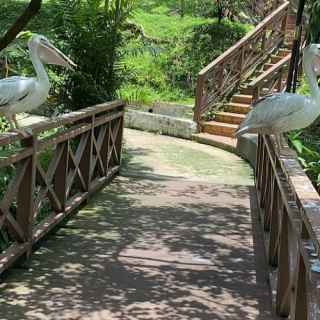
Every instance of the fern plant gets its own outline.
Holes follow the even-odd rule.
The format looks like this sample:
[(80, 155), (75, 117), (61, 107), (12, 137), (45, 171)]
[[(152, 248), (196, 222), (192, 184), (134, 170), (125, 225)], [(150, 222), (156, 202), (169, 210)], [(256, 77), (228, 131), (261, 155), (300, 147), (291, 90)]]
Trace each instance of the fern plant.
[(62, 101), (68, 109), (78, 109), (82, 107), (112, 99), (116, 96), (116, 92), (119, 87), (122, 69), (122, 65), (120, 61), (122, 38), (122, 30), (134, 4), (134, 0), (73, 0), (69, 1), (60, 0), (60, 6), (64, 13), (58, 12), (56, 29), (58, 37), (64, 50), (71, 56), (78, 66), (75, 72), (68, 74), (60, 90), (60, 96)]

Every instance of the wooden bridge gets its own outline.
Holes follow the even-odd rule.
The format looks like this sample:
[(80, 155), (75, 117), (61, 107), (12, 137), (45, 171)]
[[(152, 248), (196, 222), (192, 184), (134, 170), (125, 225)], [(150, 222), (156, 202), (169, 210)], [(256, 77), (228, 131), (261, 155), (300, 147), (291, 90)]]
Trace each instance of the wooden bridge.
[[(298, 163), (295, 154), (287, 148), (279, 156), (275, 153), (273, 139), (267, 136), (258, 137), (254, 171), (243, 159), (229, 152), (194, 142), (123, 129), (124, 104), (119, 100), (81, 110), (61, 117), (32, 125), (33, 136), (26, 139), (15, 133), (1, 134), (0, 139), (1, 152), (0, 163), (1, 194), (0, 209), (0, 272), (2, 276), (0, 306), (0, 320), (63, 319), (214, 319), (275, 319), (279, 316), (297, 320), (319, 320), (319, 298), (320, 198)], [(200, 132), (194, 137), (237, 152), (237, 142), (230, 136), (253, 100), (268, 93), (283, 90), (288, 67), (292, 25), (287, 2), (275, 2), (261, 11), (266, 17), (251, 33), (199, 73), (195, 117)]]

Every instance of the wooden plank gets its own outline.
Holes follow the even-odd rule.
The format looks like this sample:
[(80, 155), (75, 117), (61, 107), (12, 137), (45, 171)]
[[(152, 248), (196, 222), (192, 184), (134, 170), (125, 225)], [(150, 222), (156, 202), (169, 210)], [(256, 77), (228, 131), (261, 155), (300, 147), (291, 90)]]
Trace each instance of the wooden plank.
[(8, 156), (4, 158), (0, 158), (0, 168), (8, 166), (12, 164), (14, 164), (21, 161), (22, 160), (30, 157), (33, 153), (34, 152), (32, 148), (25, 148), (23, 149), (22, 149), (13, 154), (9, 155)]
[(116, 110), (117, 108), (125, 106), (124, 102), (120, 101), (114, 101), (82, 109), (78, 111), (72, 112), (61, 116), (54, 119), (50, 119), (28, 127), (32, 129), (33, 133), (35, 134), (51, 129), (56, 128), (63, 125), (72, 124), (78, 121), (83, 120), (103, 112)]
[[(36, 162), (36, 154), (37, 142), (34, 137), (30, 137), (30, 138), (23, 140), (23, 146), (33, 148), (33, 154), (30, 158), (30, 161), (28, 162), (26, 171), (22, 180), (18, 187), (17, 204), (17, 208), (16, 221), (23, 231), (24, 235), (24, 240), (31, 245), (32, 229), (33, 220), (34, 212), (33, 199), (35, 184)], [(29, 255), (31, 252), (31, 248), (30, 246), (28, 253)]]
[(81, 123), (81, 124), (74, 126), (73, 127), (68, 129), (63, 132), (58, 133), (46, 139), (40, 140), (38, 146), (38, 151), (41, 151), (49, 147), (49, 146), (53, 146), (71, 139), (75, 138), (80, 135), (92, 129), (92, 125), (91, 124)]
[(67, 177), (68, 169), (68, 157), (69, 141), (67, 141), (57, 146), (57, 149), (61, 149), (61, 155), (56, 168), (55, 172), (55, 176), (53, 177), (54, 183), (54, 191), (61, 205), (61, 210), (63, 211), (65, 210), (66, 200)]
[(89, 134), (89, 136), (85, 144), (84, 150), (81, 159), (79, 163), (79, 168), (80, 170), (86, 186), (86, 190), (87, 192), (90, 188), (90, 183), (92, 167), (93, 147), (94, 124), (94, 116), (91, 117), (92, 124), (92, 128)]
[[(105, 112), (110, 112), (115, 110), (118, 108), (124, 108), (125, 104), (123, 101), (118, 100), (114, 101), (101, 104), (86, 108), (57, 117), (53, 119), (49, 119), (32, 125), (24, 128), (31, 129), (34, 136), (44, 131), (66, 125), (71, 124), (89, 117), (94, 115), (98, 115)], [(7, 132), (0, 135), (0, 146), (10, 144), (25, 138), (22, 135), (15, 132)], [(60, 142), (62, 141), (57, 141), (56, 144)]]
[(7, 269), (19, 258), (27, 251), (28, 247), (27, 243), (22, 243), (24, 244), (18, 243), (14, 243), (7, 249), (2, 253), (0, 255), (0, 274), (1, 274)]

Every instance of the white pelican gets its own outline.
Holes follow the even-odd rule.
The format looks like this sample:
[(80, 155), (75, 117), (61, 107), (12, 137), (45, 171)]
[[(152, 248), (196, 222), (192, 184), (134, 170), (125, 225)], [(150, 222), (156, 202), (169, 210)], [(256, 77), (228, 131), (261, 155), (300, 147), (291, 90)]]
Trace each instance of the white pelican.
[(20, 130), (15, 115), (21, 112), (27, 112), (40, 106), (46, 101), (50, 88), (50, 84), (48, 76), (44, 67), (43, 63), (58, 65), (71, 69), (76, 66), (69, 58), (51, 44), (47, 38), (41, 35), (33, 35), (28, 44), (29, 52), (32, 63), (36, 72), (37, 78), (17, 77), (11, 77), (0, 80), (0, 115), (5, 116), (9, 122), (12, 129), (26, 136), (26, 132)]
[(263, 97), (254, 104), (252, 109), (240, 125), (235, 134), (237, 138), (245, 133), (274, 134), (279, 148), (281, 145), (281, 134), (292, 130), (305, 128), (311, 124), (320, 114), (320, 91), (316, 77), (320, 75), (320, 45), (316, 44), (311, 44), (304, 49), (303, 56), (303, 65), (306, 79), (310, 87), (311, 95), (305, 96), (289, 93), (278, 93)]

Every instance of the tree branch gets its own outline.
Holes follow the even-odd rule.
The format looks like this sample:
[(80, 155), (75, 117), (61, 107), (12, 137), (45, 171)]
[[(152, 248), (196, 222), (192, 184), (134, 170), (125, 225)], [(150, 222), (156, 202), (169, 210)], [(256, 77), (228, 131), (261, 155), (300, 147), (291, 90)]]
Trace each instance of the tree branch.
[(0, 51), (1, 51), (9, 45), (24, 28), (33, 17), (37, 14), (41, 7), (42, 1), (43, 0), (31, 0), (28, 6), (22, 14), (9, 29), (6, 33), (1, 39), (0, 37)]

